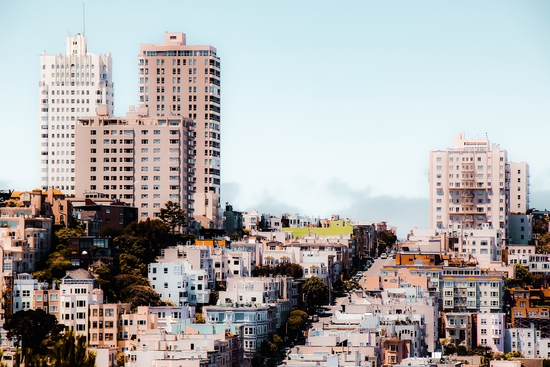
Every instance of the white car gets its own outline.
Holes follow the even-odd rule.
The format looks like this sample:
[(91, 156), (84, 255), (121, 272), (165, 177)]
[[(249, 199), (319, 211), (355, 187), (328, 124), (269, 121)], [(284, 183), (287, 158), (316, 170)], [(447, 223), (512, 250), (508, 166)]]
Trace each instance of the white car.
[(386, 253), (382, 253), (380, 257), (382, 259), (387, 259), (388, 257), (388, 255)]

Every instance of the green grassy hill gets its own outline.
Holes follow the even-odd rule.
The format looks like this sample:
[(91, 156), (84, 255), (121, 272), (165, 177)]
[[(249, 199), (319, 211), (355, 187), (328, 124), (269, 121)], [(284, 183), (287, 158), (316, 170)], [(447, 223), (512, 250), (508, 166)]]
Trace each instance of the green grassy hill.
[(328, 228), (320, 228), (316, 227), (304, 228), (283, 228), (283, 231), (292, 233), (294, 237), (313, 236), (316, 234), (320, 236), (338, 236), (342, 235), (346, 238), (349, 238), (353, 230), (353, 226), (349, 225), (347, 226), (336, 226)]

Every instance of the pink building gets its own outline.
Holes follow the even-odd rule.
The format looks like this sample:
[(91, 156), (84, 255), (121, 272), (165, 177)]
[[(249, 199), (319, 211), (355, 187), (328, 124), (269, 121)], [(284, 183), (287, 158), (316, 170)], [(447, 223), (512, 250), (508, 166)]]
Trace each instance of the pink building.
[(179, 116), (157, 117), (148, 117), (147, 108), (141, 107), (135, 110), (132, 106), (124, 119), (108, 116), (106, 106), (100, 106), (96, 116), (83, 118), (78, 121), (76, 131), (76, 192), (79, 197), (94, 192), (105, 194), (111, 198), (130, 203), (137, 207), (141, 219), (157, 217), (164, 204), (169, 201), (176, 202), (187, 211), (189, 218), (193, 218), (193, 197), (195, 181), (195, 157), (194, 122), (186, 117)]
[(196, 135), (197, 147), (196, 152), (197, 168), (196, 172), (195, 215), (199, 217), (205, 217), (215, 222), (219, 221), (220, 199), (220, 154), (221, 150), (220, 137), (220, 99), (221, 95), (220, 82), (220, 61), (213, 46), (187, 45), (185, 33), (165, 32), (163, 44), (141, 44), (138, 62), (139, 82), (139, 102), (149, 108), (150, 115), (159, 117), (184, 116), (196, 121)]

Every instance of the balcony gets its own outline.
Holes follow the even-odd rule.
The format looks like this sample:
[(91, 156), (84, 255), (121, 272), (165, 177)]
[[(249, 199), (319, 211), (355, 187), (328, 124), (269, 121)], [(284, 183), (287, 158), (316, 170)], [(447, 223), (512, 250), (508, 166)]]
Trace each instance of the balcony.
[(465, 173), (465, 172), (472, 173), (474, 172), (474, 165), (470, 163), (463, 163), (461, 169), (462, 167), (462, 172)]

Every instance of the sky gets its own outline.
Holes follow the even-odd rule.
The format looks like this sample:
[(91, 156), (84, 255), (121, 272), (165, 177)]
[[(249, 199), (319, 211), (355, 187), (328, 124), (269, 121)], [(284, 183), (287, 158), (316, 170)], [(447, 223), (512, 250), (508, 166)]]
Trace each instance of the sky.
[(546, 1), (307, 1), (117, 1), (95, 0), (82, 3), (74, 0), (3, 1), (0, 13), (0, 128), (0, 189), (28, 190), (39, 186), (39, 143), (38, 82), (40, 78), (40, 53), (65, 53), (66, 35), (84, 32), (84, 20), (89, 52), (112, 55), (116, 116), (124, 116), (130, 105), (137, 105), (137, 59), (140, 43), (162, 43), (164, 31), (185, 32), (188, 44), (214, 45), (221, 60), (222, 102), (222, 203), (230, 202), (236, 210), (278, 214), (286, 213), (326, 217), (334, 214), (360, 221), (385, 221), (397, 227), (401, 238), (413, 227), (428, 228), (428, 152), (451, 147), (455, 133), (465, 132), (467, 138), (487, 137), (508, 151), (509, 161), (529, 163), (531, 176), (531, 207), (550, 210), (550, 157), (546, 148), (550, 132), (550, 2)]

